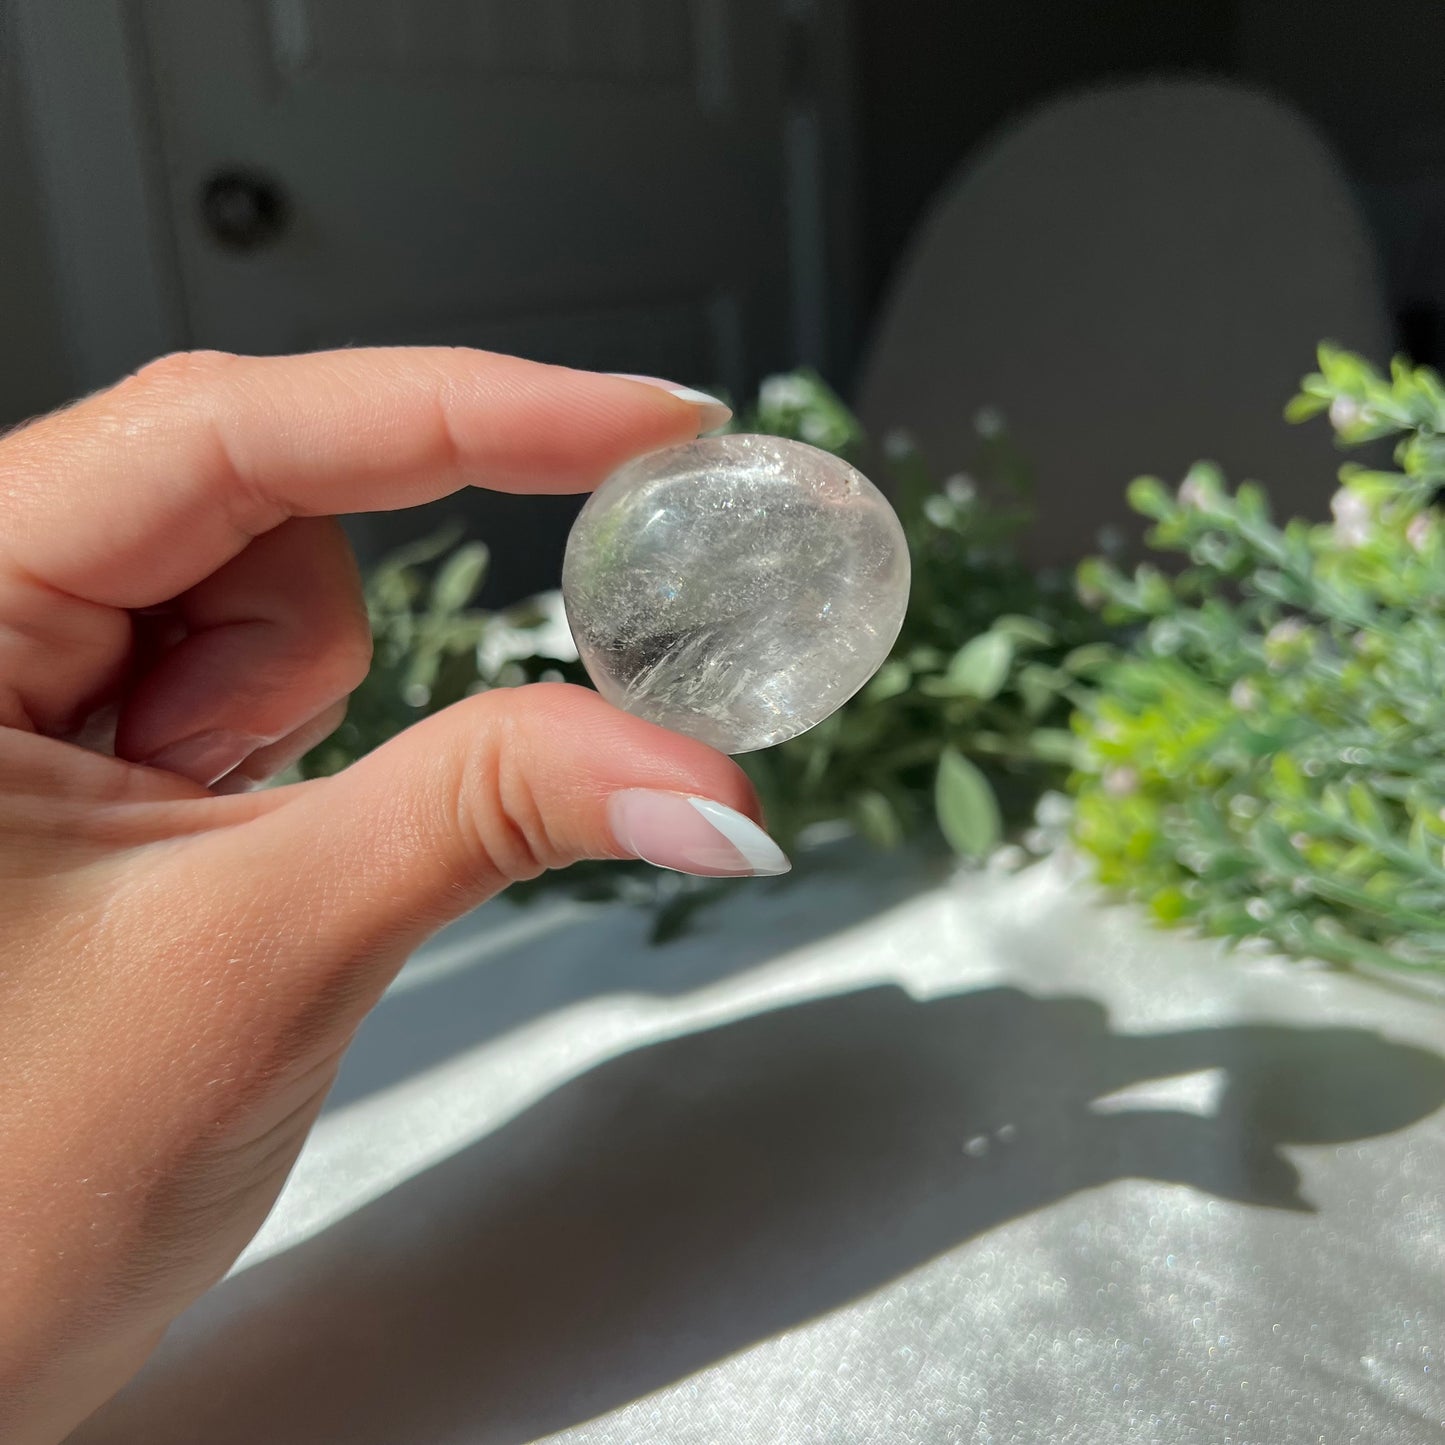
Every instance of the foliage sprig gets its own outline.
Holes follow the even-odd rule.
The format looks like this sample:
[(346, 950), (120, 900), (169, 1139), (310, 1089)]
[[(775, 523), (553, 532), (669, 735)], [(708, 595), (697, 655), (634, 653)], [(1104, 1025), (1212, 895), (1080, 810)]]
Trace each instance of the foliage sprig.
[(1415, 970), (1445, 970), (1445, 552), (1435, 500), (1445, 482), (1445, 389), (1433, 371), (1396, 362), (1387, 378), (1354, 355), (1326, 346), (1285, 415), (1298, 422), (1325, 412), (1346, 449), (1393, 437), (1395, 470), (1346, 464), (1327, 524), (1272, 520), (1263, 490), (1247, 484), (1230, 493), (1216, 467), (1196, 465), (1176, 492), (1145, 478), (1130, 488), (1130, 503), (1154, 522), (1150, 543), (1184, 562), (1172, 573), (1145, 564), (1129, 574), (1097, 559), (1080, 568), (1080, 590), (1110, 621), (1137, 629), (1132, 648), (1100, 677), (1097, 694), (1078, 713), (1077, 838), (1096, 858), (1101, 879), (1143, 899), (1159, 919), (1345, 966)]

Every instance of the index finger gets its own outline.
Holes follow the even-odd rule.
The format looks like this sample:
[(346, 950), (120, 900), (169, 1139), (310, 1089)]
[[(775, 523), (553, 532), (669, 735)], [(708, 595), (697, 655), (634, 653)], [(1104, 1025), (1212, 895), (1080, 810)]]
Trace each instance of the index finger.
[(625, 460), (718, 426), (727, 409), (700, 394), (459, 348), (391, 348), (262, 359), (198, 352), (162, 358), (115, 387), (23, 429), (0, 444), (0, 555), (27, 579), (103, 606), (132, 609), (178, 596), (288, 517), (397, 509), (427, 502), (473, 484), (516, 493), (589, 491)]

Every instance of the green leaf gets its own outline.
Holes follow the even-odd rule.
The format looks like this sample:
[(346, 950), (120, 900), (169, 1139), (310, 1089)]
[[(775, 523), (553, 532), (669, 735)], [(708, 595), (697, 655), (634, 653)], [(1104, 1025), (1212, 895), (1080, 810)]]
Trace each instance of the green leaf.
[(1062, 728), (1038, 728), (1028, 737), (1029, 751), (1042, 762), (1072, 767), (1078, 765), (1079, 741), (1072, 732)]
[(443, 614), (458, 612), (470, 604), (485, 574), (489, 559), (488, 549), (482, 543), (471, 543), (458, 548), (439, 569), (432, 587), (431, 598), (433, 610)]
[(935, 807), (940, 828), (951, 847), (963, 857), (982, 859), (997, 846), (1002, 836), (1002, 821), (998, 803), (990, 784), (978, 768), (954, 748), (948, 747), (941, 753), (935, 783)]
[(1014, 644), (1008, 636), (998, 631), (990, 631), (975, 637), (955, 654), (944, 676), (956, 693), (986, 700), (996, 697), (1008, 676), (1014, 654)]
[(1301, 392), (1291, 399), (1284, 411), (1285, 421), (1296, 424), (1305, 421), (1327, 410), (1329, 402), (1327, 397), (1311, 393)]
[(1359, 356), (1341, 349), (1330, 343), (1322, 343), (1318, 349), (1317, 356), (1320, 370), (1327, 382), (1336, 389), (1351, 392), (1363, 391), (1377, 375), (1372, 367)]
[(1388, 832), (1388, 822), (1378, 801), (1369, 789), (1361, 783), (1351, 783), (1346, 792), (1350, 811), (1356, 820), (1365, 827), (1380, 833)]
[(1063, 667), (1070, 673), (1076, 676), (1084, 677), (1099, 671), (1113, 662), (1116, 656), (1115, 648), (1105, 643), (1093, 643), (1083, 645), (1070, 651), (1063, 659)]
[(852, 800), (849, 812), (860, 834), (869, 842), (880, 849), (889, 850), (896, 848), (904, 839), (905, 831), (897, 810), (887, 797), (879, 791), (871, 789), (856, 794)]
[(994, 621), (991, 631), (1004, 634), (1020, 647), (1034, 646), (1043, 647), (1051, 645), (1055, 640), (1055, 634), (1051, 628), (1036, 618), (1020, 614), (1007, 613), (1001, 615)]
[(1245, 482), (1236, 489), (1235, 501), (1240, 517), (1247, 523), (1251, 523), (1257, 526), (1268, 526), (1270, 518), (1267, 496), (1258, 484)]
[(882, 702), (902, 694), (908, 690), (912, 677), (911, 670), (907, 663), (899, 659), (892, 659), (884, 663), (865, 690), (865, 695), (871, 702)]
[(1176, 510), (1176, 502), (1160, 480), (1154, 477), (1141, 477), (1129, 484), (1126, 494), (1129, 505), (1135, 512), (1155, 520), (1164, 520)]
[(919, 673), (929, 672), (942, 668), (946, 659), (946, 654), (937, 648), (930, 646), (912, 648), (907, 654), (906, 661), (912, 670)]
[(1058, 703), (1064, 687), (1071, 681), (1067, 675), (1055, 669), (1038, 664), (1030, 664), (1021, 670), (1015, 682), (1016, 689), (1023, 703), (1026, 717), (1031, 721), (1042, 718)]
[[(1015, 537), (1030, 518), (1026, 498), (1006, 493), (1029, 485), (1026, 455), (990, 417), (957, 479), (943, 481), (917, 447), (877, 438), (895, 481), (894, 496), (912, 552), (914, 591), (895, 654), (854, 700), (809, 734), (746, 761), (784, 843), (809, 825), (851, 819), (860, 831), (884, 847), (912, 834), (936, 795), (940, 818), (960, 852), (984, 852), (998, 838), (1000, 804), (971, 759), (997, 773), (1010, 809), (1027, 810), (1031, 790), (1057, 781), (1071, 760), (1072, 737), (1058, 727), (1039, 732), (1037, 722), (1058, 723), (1097, 686), (1093, 668), (1059, 671), (1060, 659), (1105, 639), (1121, 642), (1114, 624), (1138, 617), (1140, 582), (1106, 570), (1102, 616), (1080, 605), (1058, 569), (1035, 570), (1015, 549)], [(524, 630), (552, 613), (526, 602), (497, 615), (475, 607), (486, 569), (483, 552), (455, 530), (394, 553), (372, 572), (366, 593), (376, 664), (354, 698), (348, 723), (303, 762), (314, 776), (336, 771), (421, 717), (477, 688), (523, 681), (554, 669), (554, 660), (533, 654), (510, 661), (500, 676), (479, 675), (477, 642), (491, 627)], [(756, 405), (739, 407), (736, 431), (776, 431), (844, 454), (859, 450), (864, 436), (845, 405), (810, 373), (771, 380)], [(696, 903), (692, 894), (642, 886), (639, 874), (616, 869), (567, 873), (535, 885), (637, 903), (657, 911), (659, 938), (685, 926)], [(1091, 739), (1092, 750), (1118, 767), (1138, 739), (1128, 728), (1119, 742)], [(1142, 825), (1126, 819), (1125, 840), (1163, 833), (1153, 797)], [(1145, 738), (1142, 751), (1185, 753), (1168, 738)], [(1308, 533), (1300, 571), (1313, 562), (1314, 532)], [(567, 677), (581, 677), (580, 663), (560, 668)], [(620, 532), (610, 536), (610, 555), (619, 555)], [(1420, 484), (1401, 480), (1393, 495)], [(1150, 756), (1153, 773), (1170, 765)], [(1180, 711), (1156, 697), (1154, 707)]]
[(378, 568), (378, 575), (389, 572), (404, 571), (437, 560), (451, 551), (463, 534), (464, 529), (461, 523), (453, 521), (436, 532), (401, 547), (392, 552)]

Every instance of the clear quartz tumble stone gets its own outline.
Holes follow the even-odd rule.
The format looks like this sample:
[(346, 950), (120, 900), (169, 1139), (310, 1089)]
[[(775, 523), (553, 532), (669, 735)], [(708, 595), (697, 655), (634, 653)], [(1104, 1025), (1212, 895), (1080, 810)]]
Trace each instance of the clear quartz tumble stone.
[(600, 693), (620, 708), (732, 754), (760, 749), (799, 735), (829, 716), (861, 688), (884, 662), (899, 633), (908, 601), (910, 568), (903, 528), (884, 495), (850, 464), (806, 444), (760, 435), (710, 437), (645, 456), (619, 469), (588, 500), (569, 535), (563, 571), (563, 602), (581, 660)]

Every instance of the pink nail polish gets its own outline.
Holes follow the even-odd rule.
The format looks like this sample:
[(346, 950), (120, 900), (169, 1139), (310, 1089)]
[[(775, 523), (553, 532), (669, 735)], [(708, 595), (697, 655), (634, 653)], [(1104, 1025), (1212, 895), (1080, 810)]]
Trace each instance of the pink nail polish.
[(767, 832), (742, 814), (713, 800), (663, 791), (637, 789), (618, 792), (608, 802), (609, 821), (619, 846), (632, 856), (667, 869), (702, 876), (741, 876), (774, 875), (788, 872), (792, 864)]
[(616, 379), (632, 381), (666, 391), (678, 399), (691, 405), (697, 409), (699, 418), (699, 433), (712, 431), (726, 424), (733, 414), (732, 409), (719, 399), (699, 390), (660, 378), (635, 374), (611, 373)]

